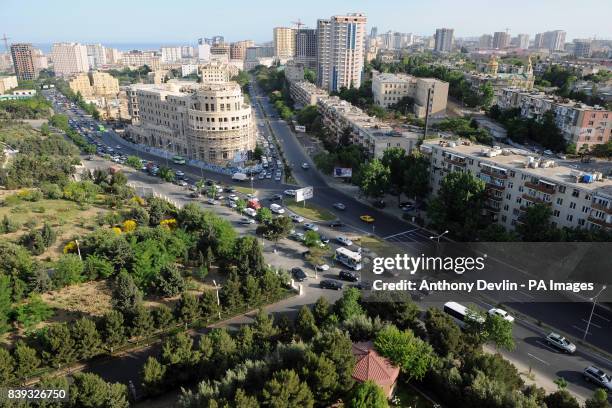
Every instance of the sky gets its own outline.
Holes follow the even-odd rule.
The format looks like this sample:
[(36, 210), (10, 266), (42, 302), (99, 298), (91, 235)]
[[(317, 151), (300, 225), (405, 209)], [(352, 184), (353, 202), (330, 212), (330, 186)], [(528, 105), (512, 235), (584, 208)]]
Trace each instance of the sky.
[(97, 1), (75, 0), (3, 0), (0, 9), (0, 31), (14, 42), (50, 43), (62, 41), (145, 44), (194, 44), (197, 38), (223, 34), (228, 42), (247, 39), (263, 42), (272, 40), (272, 28), (276, 26), (290, 26), (298, 19), (314, 29), (317, 19), (350, 12), (364, 12), (368, 18), (368, 27), (377, 26), (379, 34), (390, 30), (421, 35), (432, 35), (438, 27), (454, 28), (456, 37), (478, 36), (484, 33), (509, 30), (511, 34), (528, 33), (532, 39), (536, 32), (559, 29), (567, 31), (567, 40), (592, 37), (612, 39), (612, 0), (514, 0), (510, 1), (478, 0), (283, 0), (233, 0), (225, 2), (206, 0), (109, 0)]

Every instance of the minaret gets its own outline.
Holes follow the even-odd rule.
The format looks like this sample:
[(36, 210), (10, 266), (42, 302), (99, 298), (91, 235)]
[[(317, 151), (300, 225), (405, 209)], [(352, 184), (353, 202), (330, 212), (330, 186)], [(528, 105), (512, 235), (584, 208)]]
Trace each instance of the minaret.
[(533, 76), (533, 67), (532, 63), (531, 56), (529, 56), (528, 59), (527, 71), (526, 72), (527, 76), (529, 77)]
[(497, 76), (498, 72), (498, 65), (499, 65), (496, 59), (495, 55), (492, 55), (491, 59), (488, 64), (488, 73), (493, 76)]

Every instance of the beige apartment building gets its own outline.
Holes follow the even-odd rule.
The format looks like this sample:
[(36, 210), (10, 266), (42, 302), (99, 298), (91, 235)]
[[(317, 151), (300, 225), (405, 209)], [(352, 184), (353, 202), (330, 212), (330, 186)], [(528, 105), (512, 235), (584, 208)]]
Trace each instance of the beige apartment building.
[(154, 52), (150, 51), (144, 51), (135, 50), (123, 53), (121, 57), (121, 64), (133, 68), (137, 68), (146, 65), (153, 71), (160, 69), (160, 58), (156, 56)]
[(250, 47), (254, 47), (256, 43), (252, 40), (245, 40), (241, 41), (230, 43), (230, 60), (239, 60), (244, 61), (246, 57), (246, 49)]
[(216, 83), (223, 82), (228, 82), (233, 77), (238, 74), (239, 70), (238, 68), (234, 66), (224, 62), (216, 60), (213, 60), (208, 63), (200, 65), (199, 70), (202, 79), (202, 83), (208, 83), (212, 82)]
[(601, 173), (586, 173), (570, 167), (559, 165), (553, 160), (534, 156), (531, 152), (512, 148), (504, 149), (475, 144), (465, 140), (432, 139), (424, 141), (420, 148), (421, 152), (430, 157), (430, 183), (434, 194), (438, 193), (443, 177), (454, 171), (469, 172), (486, 183), (486, 211), (491, 220), (511, 230), (520, 223), (527, 208), (537, 203), (544, 204), (552, 209), (552, 221), (556, 227), (583, 228), (612, 228), (612, 181), (604, 178)]
[(446, 110), (449, 86), (449, 83), (432, 78), (419, 78), (404, 74), (380, 73), (374, 70), (372, 81), (372, 89), (374, 102), (381, 107), (388, 108), (397, 103), (405, 97), (409, 97), (414, 101), (413, 112), (419, 118), (425, 117), (427, 108), (428, 96), (429, 93), (430, 116), (443, 115)]
[(53, 61), (54, 71), (57, 76), (68, 76), (89, 71), (90, 67), (86, 46), (78, 43), (56, 43), (52, 45), (51, 57)]
[(330, 96), (328, 92), (305, 80), (295, 81), (290, 83), (290, 95), (296, 106), (297, 107), (304, 107), (310, 105), (317, 105), (319, 99)]
[(17, 76), (13, 75), (14, 76), (0, 76), (0, 94), (4, 94), (6, 91), (17, 87), (18, 85)]
[(165, 84), (155, 85), (138, 84), (130, 86), (127, 91), (128, 109), (133, 119), (133, 124), (127, 130), (136, 142), (182, 155), (189, 158), (223, 166), (243, 160), (247, 152), (255, 149), (256, 139), (256, 131), (250, 105), (245, 102), (239, 85), (235, 82), (215, 83), (204, 83), (169, 81)]
[(87, 74), (81, 74), (77, 75), (69, 81), (69, 86), (75, 93), (80, 92), (83, 97), (103, 97), (114, 96), (119, 93), (119, 84), (117, 79), (107, 73), (94, 71)]
[(291, 28), (283, 27), (274, 27), (273, 32), (274, 56), (280, 59), (289, 59), (293, 58), (296, 54), (296, 30)]
[(523, 117), (540, 120), (546, 112), (551, 111), (555, 117), (555, 122), (569, 143), (575, 143), (578, 148), (586, 144), (589, 148), (597, 144), (604, 144), (612, 140), (612, 112), (602, 107), (587, 105), (579, 102), (538, 91), (516, 88), (506, 88), (501, 91), (497, 101), (498, 106), (503, 109), (519, 108)]

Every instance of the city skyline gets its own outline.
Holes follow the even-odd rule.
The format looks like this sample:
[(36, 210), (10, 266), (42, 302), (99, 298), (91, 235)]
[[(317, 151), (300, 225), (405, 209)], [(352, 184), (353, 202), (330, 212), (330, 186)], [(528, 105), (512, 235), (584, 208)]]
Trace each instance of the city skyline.
[[(90, 7), (71, 0), (63, 0), (61, 11), (57, 4), (44, 5), (37, 2), (8, 0), (3, 6), (5, 18), (2, 31), (14, 42), (27, 42), (42, 44), (63, 41), (154, 44), (192, 44), (200, 37), (221, 33), (231, 42), (249, 38), (259, 42), (272, 41), (272, 27), (283, 26), (291, 27), (299, 19), (308, 27), (315, 28), (317, 19), (349, 12), (364, 12), (368, 17), (368, 27), (378, 27), (378, 32), (395, 31), (431, 36), (437, 28), (446, 27), (455, 29), (455, 37), (476, 37), (484, 33), (509, 30), (512, 36), (522, 33), (534, 35), (539, 32), (559, 29), (567, 31), (567, 41), (578, 38), (612, 39), (612, 31), (606, 17), (612, 14), (612, 3), (605, 3), (600, 0), (584, 0), (578, 7), (575, 2), (545, 0), (534, 4), (524, 0), (520, 0), (507, 4), (495, 4), (494, 19), (490, 17), (490, 4), (483, 0), (475, 0), (459, 3), (448, 0), (442, 0), (434, 4), (423, 4), (411, 1), (403, 4), (395, 4), (389, 0), (374, 3), (365, 1), (353, 2), (342, 0), (332, 4), (315, 0), (306, 7), (275, 7), (276, 1), (270, 1), (265, 8), (240, 0), (230, 9), (208, 9), (206, 5), (189, 0), (185, 1), (180, 8), (172, 9), (152, 7), (152, 3), (139, 1), (127, 3), (114, 0), (107, 2), (106, 7), (96, 9), (96, 15), (92, 16)], [(130, 24), (108, 24), (119, 13), (123, 16), (139, 16), (143, 22), (130, 18)], [(35, 33), (30, 30), (33, 26), (39, 28)], [(599, 12), (591, 13), (595, 7)], [(468, 9), (470, 18), (465, 17)]]

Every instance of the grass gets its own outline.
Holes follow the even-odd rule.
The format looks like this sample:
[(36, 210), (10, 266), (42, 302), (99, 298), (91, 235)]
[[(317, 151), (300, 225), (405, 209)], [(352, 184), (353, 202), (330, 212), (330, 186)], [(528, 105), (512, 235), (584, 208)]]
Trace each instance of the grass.
[(285, 199), (284, 203), (287, 208), (293, 212), (301, 216), (310, 220), (319, 221), (331, 221), (337, 219), (337, 218), (332, 212), (310, 203), (307, 200), (305, 206), (303, 202), (298, 203), (293, 200)]
[(433, 403), (423, 396), (417, 391), (409, 385), (405, 384), (399, 381), (394, 395), (399, 398), (400, 403), (397, 406), (404, 408), (432, 408), (434, 407)]
[(253, 194), (253, 192), (254, 190), (254, 194), (257, 195), (257, 190), (255, 189), (251, 189), (251, 187), (241, 186), (233, 186), (236, 190), (237, 191), (243, 194)]

